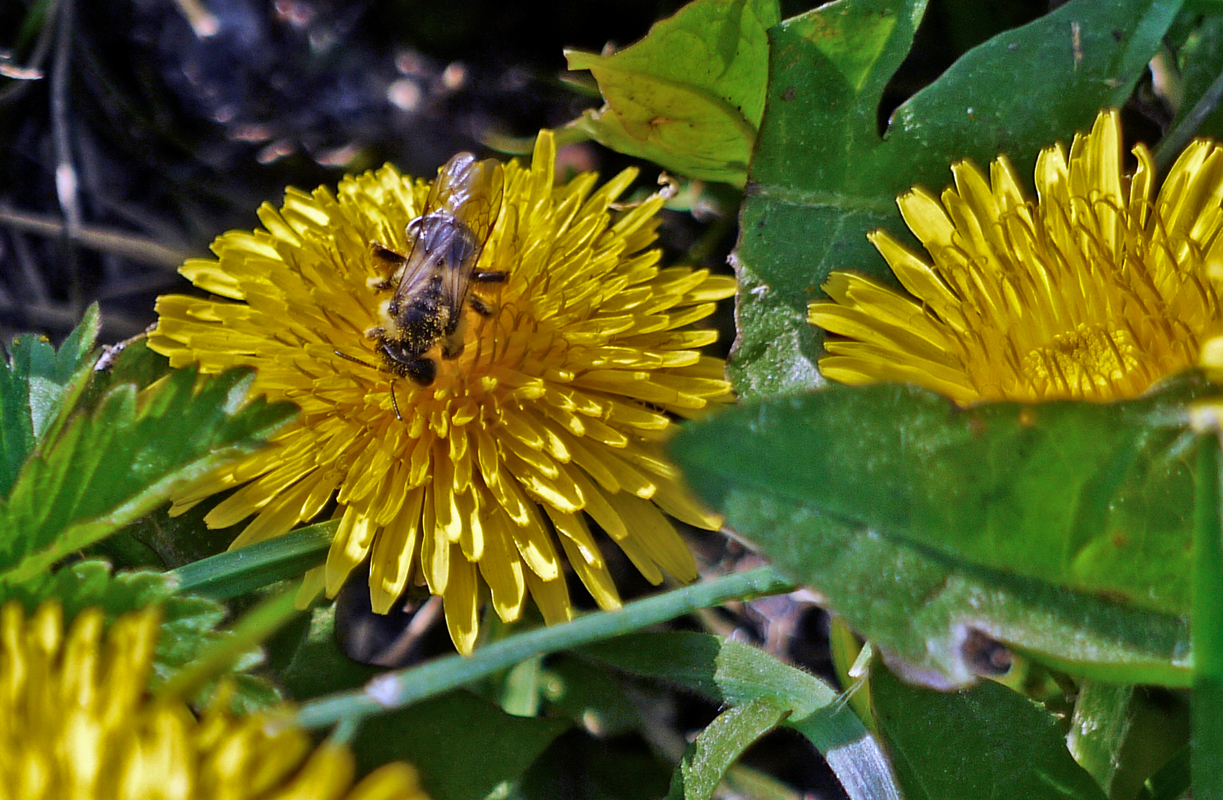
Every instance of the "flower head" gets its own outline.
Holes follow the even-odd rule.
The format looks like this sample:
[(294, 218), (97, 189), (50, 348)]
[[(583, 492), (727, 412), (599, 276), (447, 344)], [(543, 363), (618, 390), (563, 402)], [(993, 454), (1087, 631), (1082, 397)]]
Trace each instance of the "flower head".
[(994, 161), (988, 178), (965, 161), (952, 166), (955, 184), (938, 198), (918, 187), (897, 199), (904, 219), (931, 256), (928, 262), (880, 230), (869, 236), (909, 295), (855, 274), (834, 272), (823, 288), (832, 300), (811, 303), (809, 321), (845, 338), (829, 339), (820, 367), (827, 377), (853, 385), (888, 380), (911, 382), (945, 394), (962, 404), (1002, 399), (1026, 401), (1061, 398), (1102, 401), (1139, 395), (1156, 381), (1197, 364), (1205, 340), (1221, 332), (1219, 298), (1207, 275), (1223, 268), (1223, 147), (1201, 139), (1190, 144), (1177, 160), (1153, 201), (1154, 163), (1141, 143), (1133, 149), (1138, 168), (1128, 180), (1123, 174), (1119, 117), (1115, 110), (1100, 113), (1090, 134), (1076, 134), (1068, 156), (1060, 144), (1041, 151), (1036, 164), (1037, 203), (1027, 200), (1005, 155)]
[(376, 611), (386, 612), (412, 581), (443, 597), (449, 631), (461, 652), (474, 647), (482, 586), (502, 620), (517, 618), (529, 593), (550, 623), (571, 613), (562, 567), (562, 553), (602, 608), (620, 603), (586, 516), (593, 518), (651, 582), (661, 582), (663, 570), (684, 581), (696, 577), (692, 555), (663, 512), (703, 528), (718, 522), (689, 498), (660, 448), (675, 415), (692, 415), (714, 400), (730, 398), (722, 361), (697, 351), (717, 338), (714, 331), (690, 328), (734, 290), (733, 280), (682, 267), (660, 268), (654, 242), (658, 196), (616, 215), (610, 206), (636, 175), (629, 169), (598, 189), (592, 173), (554, 187), (554, 140), (543, 132), (529, 168), (511, 161), (498, 178), (503, 201), (475, 269), (504, 279), (471, 289), (481, 309), (466, 309), (459, 342), (439, 341), (432, 351), (433, 375), (391, 369), (378, 337), (389, 315), (385, 260), (412, 251), (411, 237), (431, 228), (419, 222), (431, 184), (407, 179), (389, 166), (307, 194), (289, 189), (282, 209), (260, 208), (264, 231), (226, 233), (212, 245), (219, 260), (188, 260), (180, 272), (220, 299), (163, 296), (150, 346), (179, 366), (197, 362), (207, 372), (245, 364), (257, 368), (254, 391), (301, 406), (300, 419), (264, 450), (209, 477), (179, 495), (177, 508), (241, 485), (206, 516), (208, 524), (222, 528), (255, 514), (235, 547), (283, 534), (336, 500), (340, 524), (325, 566), (325, 589), (334, 595), (354, 565), (370, 557), (370, 595)]
[(150, 697), (147, 688), (158, 632), (157, 609), (122, 616), (106, 628), (101, 608), (88, 608), (77, 615), (65, 633), (61, 606), (46, 602), (28, 620), (21, 605), (13, 601), (0, 608), (0, 784), (3, 796), (17, 800), (214, 800), (275, 800), (426, 800), (412, 769), (404, 764), (386, 764), (350, 791), (355, 761), (347, 748), (327, 743), (312, 751), (309, 735), (271, 713), (238, 718), (230, 715), (217, 702), (198, 720), (181, 700)]

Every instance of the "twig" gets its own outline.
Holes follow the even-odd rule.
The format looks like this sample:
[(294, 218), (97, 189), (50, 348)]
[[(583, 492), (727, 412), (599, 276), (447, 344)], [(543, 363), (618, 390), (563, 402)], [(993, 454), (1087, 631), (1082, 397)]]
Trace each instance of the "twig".
[[(81, 225), (74, 233), (71, 240), (75, 243), (88, 248), (175, 271), (189, 255), (187, 252), (159, 244), (148, 239), (105, 227)], [(62, 221), (49, 215), (18, 211), (0, 204), (0, 223), (13, 229), (50, 237), (62, 237), (68, 234)]]

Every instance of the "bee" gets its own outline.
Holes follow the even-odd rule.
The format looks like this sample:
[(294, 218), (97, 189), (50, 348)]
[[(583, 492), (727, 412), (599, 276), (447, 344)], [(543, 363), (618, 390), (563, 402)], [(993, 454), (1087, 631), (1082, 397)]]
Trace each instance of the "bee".
[(464, 306), (483, 317), (491, 316), (493, 308), (471, 290), (473, 283), (502, 284), (509, 275), (503, 271), (480, 271), (476, 266), (501, 207), (504, 181), (502, 165), (494, 159), (478, 161), (472, 153), (457, 153), (443, 166), (429, 194), (422, 214), (406, 226), (411, 249), (405, 254), (377, 242), (371, 242), (373, 257), (385, 267), (385, 276), (370, 284), (376, 290), (396, 289), (382, 311), (382, 326), (369, 329), (365, 335), (377, 341), (376, 349), (387, 371), (428, 387), (437, 375), (437, 362), (429, 353), (440, 344), (441, 359), (456, 359), (464, 349)]

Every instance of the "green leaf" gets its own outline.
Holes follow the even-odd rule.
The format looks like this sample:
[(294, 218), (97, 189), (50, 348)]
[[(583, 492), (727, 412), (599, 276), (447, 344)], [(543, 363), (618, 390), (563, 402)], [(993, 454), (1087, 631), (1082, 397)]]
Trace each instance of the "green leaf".
[[(1223, 70), (1223, 17), (1204, 18), (1191, 32), (1176, 54), (1180, 69), (1182, 101), (1175, 117), (1168, 127), (1174, 129), (1179, 126)], [(1223, 135), (1223, 108), (1215, 108), (1196, 130), (1197, 135), (1218, 138)]]
[(224, 636), (212, 642), (170, 679), (164, 688), (167, 695), (178, 697), (192, 697), (214, 682), (216, 678), (227, 673), (237, 664), (251, 663), (250, 656), (255, 648), (299, 613), (292, 588), (286, 588), (277, 594), (271, 593), (255, 606), (246, 611), (236, 623), (224, 632)]
[[(55, 600), (62, 604), (66, 619), (71, 619), (86, 607), (101, 607), (109, 621), (123, 614), (167, 601), (171, 596), (171, 588), (164, 573), (148, 571), (131, 572), (113, 575), (107, 562), (90, 559), (76, 562), (52, 573), (18, 585), (0, 585), (0, 602), (17, 599), (30, 613), (44, 601)], [(200, 605), (197, 598), (185, 598), (167, 612), (167, 620), (179, 617), (200, 617)], [(203, 620), (202, 627), (213, 627), (222, 617), (224, 612), (218, 605), (207, 603), (212, 613)]]
[(1188, 744), (1191, 726), (1189, 693), (1175, 693), (1157, 688), (1110, 684), (1087, 680), (1080, 683), (1076, 693), (1067, 744), (1073, 757), (1088, 772), (1110, 797), (1120, 800), (1132, 798), (1177, 797), (1188, 785)]
[(1014, 691), (988, 680), (968, 692), (943, 693), (906, 685), (885, 670), (876, 670), (871, 679), (873, 701), (880, 728), (907, 800), (951, 800), (1010, 797), (1028, 800), (1104, 800), (1105, 796), (1088, 773), (1071, 758), (1056, 717)]
[(497, 698), (498, 706), (508, 713), (517, 716), (532, 717), (538, 715), (541, 703), (540, 675), (542, 667), (543, 657), (539, 656), (521, 662), (508, 670), (501, 682)]
[(788, 20), (770, 30), (770, 77), (768, 97), (741, 218), (741, 237), (733, 258), (740, 281), (739, 338), (731, 373), (740, 395), (765, 395), (811, 386), (819, 381), (815, 365), (823, 342), (819, 331), (806, 322), (807, 307), (832, 269), (849, 269), (891, 279), (885, 263), (866, 240), (866, 232), (881, 226), (909, 240), (893, 198), (918, 183), (934, 190), (950, 183), (949, 164), (965, 157), (984, 165), (1002, 152), (1009, 155), (1020, 176), (1029, 176), (1038, 149), (1089, 127), (1099, 108), (1124, 103), (1181, 4), (1159, 0), (1072, 0), (1041, 19), (1002, 34), (969, 51), (933, 83), (895, 110), (883, 139), (877, 130), (882, 92), (908, 52), (926, 0), (843, 0)]
[(311, 609), (309, 619), (293, 622), (267, 642), (269, 661), (282, 685), (291, 698), (300, 701), (359, 686), (380, 673), (381, 669), (361, 664), (347, 657), (340, 648), (335, 633), (335, 603), (328, 603)]
[(636, 633), (581, 647), (575, 651), (580, 655), (622, 670), (683, 687), (717, 702), (737, 705), (763, 698), (778, 700), (798, 718), (804, 718), (833, 703), (839, 694), (819, 679), (776, 660), (762, 651), (740, 642), (726, 640), (710, 635), (687, 632)]
[(1134, 686), (1106, 684), (1088, 680), (1080, 683), (1075, 701), (1070, 733), (1067, 737), (1067, 745), (1076, 762), (1084, 768), (1107, 794), (1113, 797), (1112, 788), (1121, 766), (1120, 754), (1133, 720), (1130, 707), (1134, 696)]
[(1190, 748), (1186, 745), (1161, 769), (1150, 780), (1148, 784), (1150, 791), (1147, 800), (1180, 800), (1188, 795), (1190, 787)]
[[(517, 792), (509, 796), (514, 800), (550, 800), (573, 797), (625, 800), (658, 800), (666, 795), (673, 771), (671, 763), (663, 759), (656, 749), (617, 746), (616, 742), (594, 737), (576, 728), (557, 738), (523, 775)], [(763, 795), (745, 795), (757, 800), (777, 800)]]
[(569, 70), (591, 70), (607, 103), (602, 109), (586, 112), (571, 125), (614, 150), (652, 161), (683, 175), (742, 186), (762, 115), (768, 71), (768, 44), (765, 31), (780, 19), (776, 0), (695, 0), (670, 18), (657, 22), (643, 40), (610, 56), (567, 50)]
[(685, 426), (672, 449), (690, 484), (784, 571), (815, 590), (860, 633), (908, 666), (908, 677), (944, 687), (972, 680), (972, 662), (959, 650), (968, 630), (976, 630), (1062, 669), (1114, 681), (1186, 684), (1189, 543), (1193, 474), (1185, 462), (1196, 445), (1183, 428), (1184, 404), (1207, 389), (1201, 379), (1187, 379), (1147, 397), (1120, 403), (993, 404), (965, 410), (930, 392), (904, 386), (842, 387), (740, 407), (702, 424)]
[(95, 358), (94, 346), (100, 326), (100, 316), (97, 305), (93, 303), (86, 312), (82, 321), (65, 340), (58, 351), (42, 337), (27, 333), (17, 337), (8, 348), (8, 359), (0, 359), (0, 497), (8, 494), (24, 462), (72, 407), (73, 402), (83, 388)]
[(760, 698), (741, 705), (733, 706), (722, 713), (701, 732), (689, 747), (676, 771), (668, 797), (674, 800), (710, 800), (719, 784), (731, 767), (748, 747), (778, 726), (787, 715), (787, 709), (769, 698)]
[(420, 770), (424, 787), (432, 800), (465, 800), (495, 796), (506, 797), (527, 769), (570, 724), (565, 720), (517, 717), (505, 713), (493, 705), (464, 691), (457, 691), (421, 703), (415, 706), (365, 721), (353, 745), (361, 771), (368, 770), (394, 759), (407, 759)]
[(66, 555), (109, 534), (169, 499), (173, 489), (234, 457), (258, 447), (296, 412), (291, 404), (268, 405), (263, 399), (245, 402), (251, 377), (248, 371), (233, 371), (203, 379), (197, 390), (194, 370), (181, 370), (138, 396), (133, 385), (119, 385), (106, 394), (92, 413), (75, 417), (55, 440), (24, 464), (8, 498), (0, 507), (0, 581), (17, 582), (30, 579)]
[[(722, 421), (722, 433), (734, 436), (750, 425), (752, 434), (741, 439), (733, 456), (715, 445), (726, 481), (803, 501), (826, 514), (929, 547), (951, 557), (1094, 594), (1114, 596), (1152, 611), (1182, 615), (1190, 609), (1190, 559), (1194, 437), (1185, 428), (1185, 404), (1211, 390), (1202, 379), (1193, 377), (1138, 399), (1107, 404), (1065, 401), (1040, 404), (992, 403), (965, 409), (930, 391), (892, 384), (855, 388), (835, 386), (789, 401), (767, 403)], [(706, 440), (702, 457), (707, 465), (714, 452)]]
[(576, 723), (598, 732), (599, 736), (608, 738), (636, 732), (645, 732), (650, 722), (643, 718), (633, 698), (640, 690), (633, 686), (633, 694), (626, 692), (622, 677), (600, 666), (578, 658), (560, 654), (549, 659), (542, 675), (542, 690), (547, 701), (550, 716), (563, 715)]
[[(858, 717), (846, 708), (839, 693), (819, 679), (780, 662), (757, 648), (712, 636), (685, 632), (633, 634), (579, 648), (578, 654), (626, 671), (688, 688), (716, 702), (737, 706), (753, 706), (740, 730), (756, 728), (763, 734), (769, 726), (761, 720), (768, 717), (771, 708), (787, 712), (784, 724), (804, 734), (824, 756), (851, 798), (899, 798), (886, 760)], [(707, 786), (712, 775), (702, 770), (696, 785)], [(724, 760), (725, 752), (708, 766), (711, 771)], [(688, 775), (675, 779), (687, 785)], [(721, 743), (718, 750), (731, 744)]]

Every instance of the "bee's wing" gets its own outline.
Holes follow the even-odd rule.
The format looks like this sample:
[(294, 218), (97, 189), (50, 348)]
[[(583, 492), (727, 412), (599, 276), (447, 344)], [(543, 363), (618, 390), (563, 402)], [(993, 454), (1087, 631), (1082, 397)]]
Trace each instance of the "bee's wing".
[(422, 215), (411, 224), (413, 240), (395, 295), (396, 300), (401, 306), (436, 277), (441, 281), (441, 297), (450, 307), (451, 319), (455, 319), (463, 306), (472, 273), (501, 206), (503, 191), (503, 171), (500, 163), (494, 160), (477, 161), (472, 154), (464, 152), (454, 156), (442, 167), (427, 199)]
[(442, 203), (439, 209), (450, 216), (458, 224), (453, 227), (453, 238), (447, 244), (452, 248), (453, 262), (443, 276), (443, 295), (451, 305), (452, 318), (456, 317), (463, 307), (477, 263), (501, 208), (504, 188), (503, 168), (499, 162), (491, 159), (478, 161), (469, 153), (460, 153), (451, 159), (443, 169), (431, 195), (431, 199), (441, 186), (443, 190), (438, 198)]
[(500, 210), (503, 192), (503, 167), (498, 161), (491, 159), (477, 161), (472, 153), (462, 152), (454, 156), (443, 166), (427, 200), (425, 213), (442, 212), (459, 222), (465, 224), (482, 247)]

